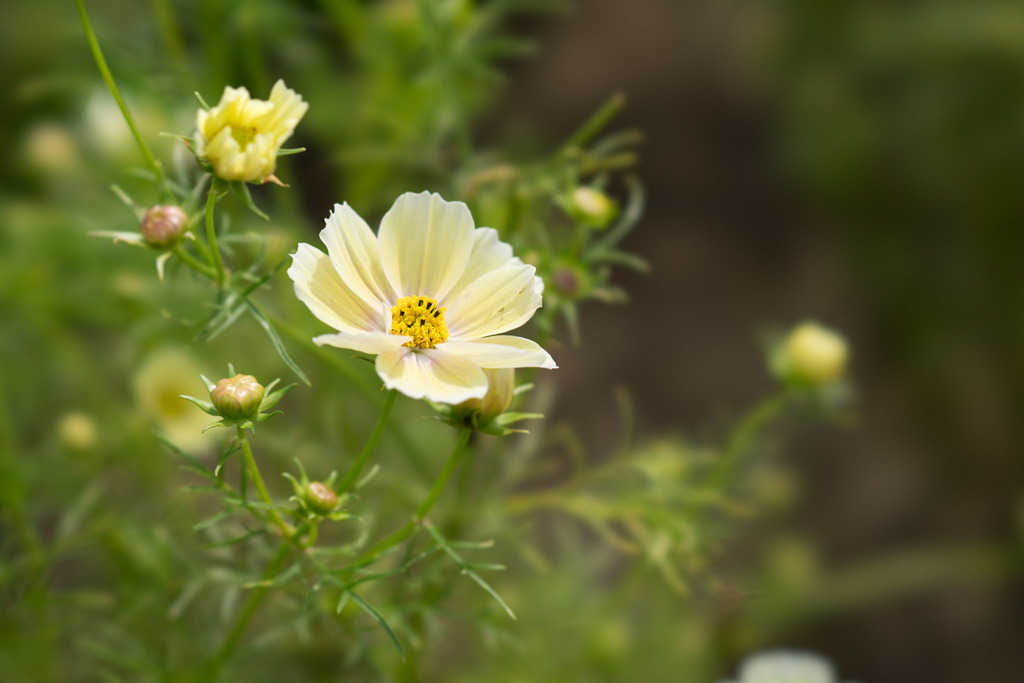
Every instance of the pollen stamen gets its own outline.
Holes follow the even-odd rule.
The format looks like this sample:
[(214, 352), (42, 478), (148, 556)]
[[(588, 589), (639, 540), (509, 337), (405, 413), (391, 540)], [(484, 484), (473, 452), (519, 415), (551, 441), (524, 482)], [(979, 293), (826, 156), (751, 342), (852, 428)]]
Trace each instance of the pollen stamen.
[(448, 331), (443, 313), (448, 309), (437, 306), (437, 302), (429, 297), (401, 297), (391, 309), (392, 317), (391, 334), (412, 336), (412, 340), (404, 344), (405, 347), (431, 349), (448, 339)]

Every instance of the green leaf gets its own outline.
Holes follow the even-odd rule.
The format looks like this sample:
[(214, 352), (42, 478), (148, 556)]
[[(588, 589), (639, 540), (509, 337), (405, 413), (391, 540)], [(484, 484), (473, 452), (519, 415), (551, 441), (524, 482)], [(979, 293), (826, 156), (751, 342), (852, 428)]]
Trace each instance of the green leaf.
[(285, 363), (308, 387), (312, 385), (306, 376), (290, 357), (284, 347), (278, 334), (269, 321), (259, 309), (250, 301), (246, 298), (245, 302), (254, 318), (267, 333), (271, 340), (278, 354)]
[(221, 472), (224, 465), (230, 457), (233, 454), (238, 451), (240, 447), (238, 441), (232, 441), (231, 445), (220, 457), (214, 471), (214, 475), (219, 479), (221, 479)]
[(473, 571), (464, 569), (464, 573), (474, 581), (490, 595), (503, 609), (513, 620), (517, 619), (513, 611), (495, 590), (481, 577)]
[(351, 591), (346, 591), (357, 604), (373, 618), (377, 621), (380, 626), (384, 629), (403, 660), (405, 660), (405, 654), (397, 638), (388, 624), (378, 612), (364, 600), (355, 593)]
[(211, 526), (238, 513), (238, 509), (233, 510), (228, 510), (219, 512), (193, 525), (192, 529), (195, 531)]
[(164, 435), (158, 432), (154, 432), (154, 436), (162, 443), (169, 448), (176, 454), (186, 460), (185, 468), (199, 475), (212, 481), (216, 481), (216, 477), (203, 465), (195, 458), (174, 444)]
[(204, 545), (202, 549), (208, 550), (235, 545), (246, 541), (256, 536), (266, 534), (266, 530), (261, 528), (259, 529), (255, 529), (239, 536), (227, 540)]

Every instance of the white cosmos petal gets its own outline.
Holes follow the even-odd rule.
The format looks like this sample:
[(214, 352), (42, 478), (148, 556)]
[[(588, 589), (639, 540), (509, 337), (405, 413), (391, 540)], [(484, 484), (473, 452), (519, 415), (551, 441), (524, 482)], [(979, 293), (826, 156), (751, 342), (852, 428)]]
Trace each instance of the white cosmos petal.
[(377, 355), (376, 366), (378, 374), (384, 381), (385, 387), (395, 389), (414, 399), (425, 398), (439, 403), (456, 404), (474, 398), (482, 398), (487, 391), (488, 381), (481, 368), (471, 361), (456, 355), (446, 353), (438, 348), (430, 349), (416, 349), (401, 347)]
[(534, 266), (521, 265), (502, 268), (486, 274), (474, 281), (458, 296), (445, 302), (448, 309), (445, 316), (451, 338), (475, 338), (498, 334), (514, 329), (524, 324), (541, 305), (541, 297), (537, 292)]
[(349, 287), (369, 304), (377, 307), (384, 301), (390, 307), (397, 298), (383, 271), (376, 237), (367, 223), (346, 203), (334, 205), (334, 209), (325, 222), (325, 227), (320, 233), (320, 238), (327, 247), (331, 261), (341, 277)]
[[(453, 298), (463, 291), (467, 286), (486, 273), (510, 265), (522, 265), (521, 261), (513, 256), (512, 247), (507, 243), (500, 241), (498, 232), (492, 228), (476, 228), (473, 233), (473, 243), (471, 252), (464, 271), (447, 296)], [(445, 304), (439, 300), (440, 306)]]
[(326, 254), (307, 244), (301, 243), (293, 256), (293, 262), (287, 273), (294, 282), (296, 295), (321, 321), (342, 332), (359, 333), (374, 331), (384, 331), (383, 313), (380, 308), (371, 306), (349, 288), (340, 277)]
[(469, 360), (485, 369), (537, 367), (554, 370), (557, 366), (549, 354), (535, 342), (520, 337), (505, 335), (469, 340), (449, 340), (442, 345), (446, 353), (453, 354)]
[(383, 270), (398, 296), (424, 296), (439, 300), (445, 296), (463, 273), (473, 245), (473, 219), (466, 205), (460, 202), (446, 202), (438, 195), (424, 192), (419, 194), (406, 193), (399, 197), (382, 219), (378, 239)]
[(396, 335), (385, 332), (367, 332), (356, 334), (341, 333), (320, 335), (312, 340), (318, 345), (327, 345), (374, 355), (383, 353), (390, 350), (402, 347), (404, 343), (411, 341), (411, 337), (404, 335)]

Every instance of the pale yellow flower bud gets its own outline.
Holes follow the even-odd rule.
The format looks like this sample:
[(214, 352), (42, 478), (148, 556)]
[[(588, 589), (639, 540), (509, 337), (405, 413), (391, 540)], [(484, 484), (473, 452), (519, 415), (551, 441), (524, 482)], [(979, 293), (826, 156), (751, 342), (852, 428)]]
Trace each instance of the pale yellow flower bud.
[(823, 385), (839, 379), (845, 371), (849, 354), (846, 340), (837, 333), (814, 322), (805, 322), (793, 329), (776, 351), (775, 368), (783, 379), (799, 384), (810, 385)]
[(226, 87), (219, 103), (208, 111), (200, 109), (197, 115), (196, 155), (208, 161), (217, 176), (230, 181), (258, 182), (274, 174), (278, 152), (308, 109), (308, 104), (294, 90), (288, 89), (280, 79), (273, 87), (268, 101), (252, 99), (245, 88)]
[(221, 379), (210, 393), (212, 404), (222, 416), (230, 420), (241, 420), (253, 418), (257, 415), (265, 394), (265, 389), (253, 376), (238, 374), (233, 377)]
[(585, 225), (597, 228), (604, 228), (614, 219), (618, 212), (618, 208), (615, 202), (605, 193), (597, 189), (585, 186), (579, 186), (573, 192), (571, 198), (572, 214)]
[(454, 411), (466, 415), (477, 412), (477, 423), (482, 425), (491, 421), (509, 409), (514, 399), (515, 382), (513, 369), (482, 369), (488, 381), (488, 388), (482, 399), (470, 399), (456, 406)]

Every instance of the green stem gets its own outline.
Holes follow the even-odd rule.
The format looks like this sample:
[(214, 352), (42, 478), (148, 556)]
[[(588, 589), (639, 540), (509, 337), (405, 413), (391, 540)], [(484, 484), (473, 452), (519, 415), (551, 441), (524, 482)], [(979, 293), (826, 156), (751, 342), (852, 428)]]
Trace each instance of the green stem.
[[(213, 659), (210, 667), (208, 680), (215, 680), (223, 666), (231, 656), (236, 648), (249, 622), (260, 605), (269, 589), (267, 586), (260, 586), (253, 589), (227, 638)], [(268, 565), (263, 575), (263, 581), (269, 581), (278, 575), (290, 555), (291, 549), (290, 543), (285, 541), (280, 546)]]
[(427, 496), (416, 510), (413, 519), (408, 522), (369, 550), (358, 560), (357, 564), (365, 563), (375, 559), (388, 549), (409, 537), (426, 516), (439, 498), (449, 479), (461, 460), (473, 431), (471, 427), (466, 426), (462, 428), (454, 449), (448, 459), (444, 468), (435, 481)]
[(710, 473), (706, 482), (707, 486), (714, 490), (720, 490), (728, 484), (740, 462), (750, 452), (750, 446), (767, 424), (777, 417), (788, 403), (789, 395), (785, 391), (771, 395), (762, 401), (749, 411), (733, 431), (726, 445), (724, 453)]
[(207, 241), (210, 249), (212, 260), (215, 271), (215, 277), (218, 288), (222, 288), (225, 281), (225, 269), (217, 243), (214, 221), (214, 207), (218, 197), (219, 184), (216, 177), (211, 182), (211, 186), (208, 191), (205, 212), (205, 220)]
[(164, 179), (162, 169), (145, 142), (140, 133), (134, 119), (115, 82), (103, 55), (87, 14), (82, 0), (75, 0), (78, 11), (91, 52), (103, 79), (115, 100), (139, 147), (148, 165), (154, 173), (162, 196), (164, 188)]
[(197, 272), (211, 279), (215, 279), (217, 275), (216, 271), (208, 265), (201, 263), (185, 250), (180, 243), (174, 247), (174, 254), (184, 263)]
[(355, 484), (358, 478), (374, 451), (383, 433), (397, 396), (397, 390), (389, 390), (384, 405), (375, 427), (369, 439), (338, 488), (338, 493), (343, 493), (351, 489)]
[(566, 142), (563, 146), (563, 151), (582, 148), (608, 124), (610, 120), (616, 116), (625, 104), (626, 99), (624, 93), (616, 93), (597, 111), (589, 118), (581, 126)]
[[(236, 429), (237, 439), (241, 442), (243, 455), (246, 467), (262, 501), (269, 506), (273, 504), (252, 453), (251, 447), (243, 429), (238, 425)], [(296, 533), (294, 528), (283, 520), (276, 510), (271, 508), (268, 512), (268, 517), (281, 531), (284, 539), (289, 542), (295, 539)]]

